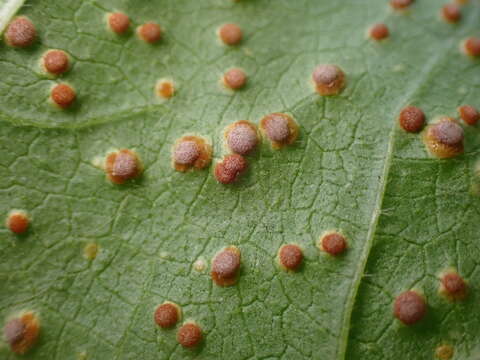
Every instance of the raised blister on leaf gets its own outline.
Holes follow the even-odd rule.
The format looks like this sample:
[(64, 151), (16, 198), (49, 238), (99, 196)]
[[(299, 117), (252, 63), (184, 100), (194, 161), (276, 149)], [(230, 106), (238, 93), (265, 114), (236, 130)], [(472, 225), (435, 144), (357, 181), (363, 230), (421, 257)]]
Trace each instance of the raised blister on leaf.
[(11, 350), (15, 353), (19, 354), (23, 354), (29, 351), (37, 341), (40, 330), (40, 324), (37, 315), (31, 311), (25, 311), (18, 316), (12, 318), (6, 322), (4, 329), (4, 337)]
[(238, 278), (241, 261), (241, 256), (240, 251), (237, 247), (233, 246), (229, 246), (216, 254), (212, 260), (211, 275), (212, 280), (219, 286), (230, 286), (236, 283)]
[(202, 169), (210, 164), (212, 155), (212, 148), (203, 137), (196, 136), (184, 136), (176, 141), (172, 149), (172, 164), (176, 171), (184, 172), (190, 169)]

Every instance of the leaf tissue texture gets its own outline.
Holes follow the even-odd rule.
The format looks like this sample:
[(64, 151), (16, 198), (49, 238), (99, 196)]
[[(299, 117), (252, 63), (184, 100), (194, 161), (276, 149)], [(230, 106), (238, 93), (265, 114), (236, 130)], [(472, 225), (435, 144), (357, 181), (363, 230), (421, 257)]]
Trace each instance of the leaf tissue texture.
[[(452, 345), (455, 359), (479, 358), (480, 303), (480, 208), (475, 171), (480, 137), (478, 128), (463, 124), (465, 152), (451, 159), (436, 159), (426, 150), (421, 134), (407, 133), (398, 126), (398, 114), (406, 105), (420, 106), (430, 124), (439, 116), (457, 117), (457, 107), (467, 104), (480, 108), (480, 69), (478, 61), (460, 51), (463, 39), (479, 35), (480, 5), (476, 0), (462, 6), (462, 21), (452, 26), (440, 17), (441, 1), (418, 0), (402, 12), (392, 10), (387, 0), (158, 0), (28, 0), (16, 13), (28, 17), (36, 27), (38, 37), (33, 45), (19, 49), (0, 42), (0, 213), (5, 220), (12, 209), (24, 210), (31, 218), (27, 234), (13, 235), (5, 225), (0, 228), (0, 304), (1, 326), (21, 311), (35, 311), (41, 324), (40, 338), (23, 358), (53, 360), (78, 359), (232, 359), (339, 359), (433, 359), (440, 344)], [(273, 112), (289, 114), (299, 126), (299, 138), (292, 144), (275, 150), (265, 137), (247, 157), (248, 169), (234, 184), (222, 185), (213, 178), (214, 165), (228, 153), (224, 137), (226, 126), (243, 119), (258, 125), (263, 117)], [(184, 135), (199, 135), (213, 146), (211, 165), (181, 173), (172, 167), (172, 145)], [(130, 149), (141, 159), (143, 172), (139, 178), (120, 185), (111, 183), (98, 164), (111, 150)], [(227, 246), (236, 246), (242, 254), (237, 282), (230, 286), (218, 286), (211, 280), (211, 259)], [(427, 304), (427, 314), (417, 325), (404, 326), (392, 315), (396, 295), (413, 288), (423, 295)], [(323, 98), (316, 92), (310, 76), (318, 64), (335, 64), (346, 73), (345, 89), (338, 95)], [(438, 293), (441, 271), (454, 267), (469, 285), (466, 299), (453, 302)], [(41, 57), (49, 49), (64, 50), (70, 57), (70, 70), (57, 78), (43, 72)], [(167, 300), (180, 306), (183, 318), (173, 329), (158, 328), (153, 318), (156, 307)], [(183, 321), (193, 321), (201, 327), (204, 341), (194, 349), (180, 347), (175, 336)], [(284, 244), (300, 245), (304, 259), (298, 271), (286, 271), (278, 265), (277, 250)], [(330, 256), (318, 248), (318, 239), (328, 230), (343, 233), (349, 246), (340, 256)], [(68, 110), (52, 106), (49, 93), (57, 83), (66, 83), (76, 91), (76, 98)], [(243, 31), (243, 40), (235, 46), (224, 46), (215, 31), (224, 23), (236, 23)], [(243, 89), (232, 91), (221, 84), (222, 75), (231, 68), (242, 68), (249, 79)], [(139, 39), (135, 28), (151, 21), (161, 26), (162, 39), (153, 45)], [(130, 17), (130, 29), (120, 36), (108, 29), (107, 14), (120, 11)], [(368, 39), (368, 29), (374, 23), (386, 23), (390, 37), (380, 42)], [(161, 98), (154, 89), (161, 78), (173, 81), (175, 92), (172, 98)], [(0, 2), (1, 24), (8, 24), (15, 0)], [(0, 359), (16, 359), (5, 340), (1, 340)]]

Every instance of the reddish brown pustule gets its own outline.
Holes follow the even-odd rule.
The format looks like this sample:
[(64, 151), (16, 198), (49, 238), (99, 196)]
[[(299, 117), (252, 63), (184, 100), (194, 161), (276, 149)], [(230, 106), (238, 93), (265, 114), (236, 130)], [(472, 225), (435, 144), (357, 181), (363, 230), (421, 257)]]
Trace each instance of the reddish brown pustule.
[(407, 325), (412, 325), (422, 320), (425, 315), (427, 311), (427, 306), (424, 298), (415, 291), (406, 291), (397, 296), (394, 303), (394, 316), (404, 324)]
[(303, 261), (303, 253), (301, 249), (298, 245), (292, 244), (287, 244), (289, 245), (284, 245), (280, 248), (278, 256), (280, 265), (285, 269), (294, 271), (298, 269), (301, 265)]
[(74, 102), (76, 98), (76, 92), (71, 86), (67, 84), (62, 83), (55, 85), (51, 92), (51, 98), (54, 104), (63, 109), (69, 108)]
[(238, 68), (234, 68), (229, 70), (224, 74), (223, 79), (224, 85), (233, 90), (237, 90), (242, 88), (246, 85), (247, 79), (247, 77), (244, 71)]
[(314, 70), (312, 76), (314, 82), (318, 93), (323, 96), (335, 95), (341, 92), (344, 87), (345, 83), (345, 74), (338, 66), (329, 64), (323, 64), (317, 66)]
[(238, 25), (230, 23), (229, 24), (225, 24), (220, 27), (219, 32), (219, 36), (223, 43), (227, 45), (236, 45), (240, 43), (243, 37), (243, 34), (241, 29)]
[(462, 16), (460, 6), (456, 4), (451, 3), (443, 6), (441, 11), (443, 19), (448, 22), (451, 23), (456, 23), (460, 21)]
[(413, 0), (390, 0), (390, 4), (394, 9), (399, 10), (407, 8), (413, 3)]
[(400, 125), (404, 130), (408, 132), (415, 133), (419, 132), (424, 127), (425, 121), (425, 115), (423, 111), (419, 108), (414, 106), (408, 106), (401, 110), (399, 117), (399, 121)]
[(254, 150), (258, 143), (258, 138), (256, 126), (245, 120), (241, 120), (229, 126), (226, 132), (226, 138), (227, 144), (231, 151), (238, 154), (242, 155), (246, 155)]
[(178, 331), (177, 336), (177, 340), (179, 344), (186, 348), (194, 348), (200, 344), (203, 338), (202, 330), (198, 324), (191, 322), (184, 324)]
[(46, 71), (51, 74), (55, 75), (59, 75), (65, 73), (69, 68), (69, 58), (67, 54), (63, 51), (59, 50), (49, 50), (43, 57), (43, 65)]
[(216, 284), (220, 286), (230, 286), (236, 283), (240, 267), (241, 261), (241, 255), (239, 249), (235, 247), (231, 246), (216, 254), (212, 262), (211, 277)]
[(162, 31), (161, 26), (157, 24), (152, 22), (150, 22), (140, 26), (138, 29), (138, 34), (141, 39), (150, 44), (152, 44), (156, 43), (161, 39), (162, 35)]
[(212, 148), (203, 138), (196, 136), (185, 136), (177, 140), (173, 148), (172, 157), (173, 166), (177, 171), (184, 172), (192, 168), (199, 169), (203, 169), (210, 164), (212, 155)]
[(471, 38), (466, 39), (464, 44), (464, 48), (467, 55), (474, 57), (476, 57), (480, 56), (480, 38), (473, 37), (469, 37)]
[(476, 125), (479, 119), (480, 119), (480, 115), (478, 111), (475, 107), (468, 105), (463, 105), (458, 108), (458, 111), (460, 116), (465, 123), (472, 126)]
[(122, 149), (117, 152), (110, 153), (107, 157), (105, 167), (106, 172), (108, 177), (113, 183), (118, 184), (122, 184), (128, 181), (139, 177), (142, 171), (142, 166), (140, 161), (136, 153), (130, 150), (126, 149)]
[(224, 157), (223, 161), (216, 164), (214, 173), (216, 180), (223, 184), (229, 184), (233, 183), (238, 180), (239, 176), (244, 173), (247, 168), (247, 162), (243, 156), (238, 154), (232, 154)]
[(180, 310), (178, 305), (169, 302), (165, 302), (157, 307), (154, 316), (155, 323), (159, 326), (163, 328), (170, 328), (176, 325), (180, 318)]
[(23, 16), (21, 16), (12, 20), (9, 25), (8, 25), (4, 35), (6, 43), (10, 46), (14, 47), (23, 48), (27, 47), (31, 45), (35, 42), (37, 35), (36, 29), (33, 23), (27, 18)]
[(19, 354), (24, 354), (30, 350), (36, 342), (38, 338), (40, 330), (40, 326), (37, 316), (32, 312), (27, 312), (20, 316), (12, 319), (7, 322), (4, 328), (4, 337), (13, 352)]
[(29, 225), (29, 220), (28, 216), (25, 212), (21, 211), (12, 211), (8, 216), (6, 221), (6, 225), (8, 229), (12, 232), (16, 234), (21, 234), (25, 233), (28, 229)]
[(373, 39), (378, 41), (381, 40), (388, 38), (390, 33), (388, 27), (383, 23), (377, 23), (370, 28), (370, 37)]
[(322, 237), (321, 242), (321, 246), (324, 251), (329, 254), (333, 256), (337, 256), (341, 254), (345, 251), (347, 247), (347, 243), (345, 237), (338, 233), (328, 233)]
[(452, 296), (456, 298), (461, 298), (465, 296), (467, 288), (467, 285), (462, 277), (458, 273), (454, 272), (450, 272), (445, 274), (441, 278), (441, 283), (443, 287), (443, 291), (448, 295)]
[(129, 17), (125, 14), (121, 12), (116, 12), (108, 15), (108, 23), (110, 28), (114, 33), (119, 34), (123, 34), (127, 32), (130, 26), (130, 21)]

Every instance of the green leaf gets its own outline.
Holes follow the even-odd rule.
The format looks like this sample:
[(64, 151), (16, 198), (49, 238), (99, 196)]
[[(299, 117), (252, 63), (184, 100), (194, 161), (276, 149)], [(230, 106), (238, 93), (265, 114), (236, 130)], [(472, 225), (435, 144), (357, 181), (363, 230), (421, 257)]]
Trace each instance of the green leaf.
[[(11, 209), (23, 209), (31, 215), (31, 229), (19, 238), (4, 228), (0, 229), (0, 315), (5, 319), (22, 310), (35, 310), (41, 321), (41, 338), (25, 359), (364, 359), (431, 359), (440, 344), (451, 344), (455, 350), (455, 359), (476, 359), (480, 351), (478, 343), (479, 319), (479, 198), (472, 193), (480, 136), (477, 128), (465, 126), (465, 155), (442, 161), (427, 153), (420, 134), (408, 134), (399, 128), (396, 116), (408, 103), (423, 108), (430, 123), (439, 115), (457, 116), (456, 108), (464, 103), (479, 106), (479, 64), (459, 51), (460, 41), (478, 32), (480, 9), (476, 2), (466, 5), (459, 25), (446, 24), (439, 16), (441, 2), (417, 0), (406, 13), (393, 12), (386, 0), (269, 0), (166, 0), (157, 2), (142, 0), (28, 0), (19, 12), (34, 22), (40, 39), (28, 49), (15, 49), (0, 44), (0, 213), (6, 216)], [(237, 184), (226, 186), (214, 181), (212, 166), (224, 155), (223, 130), (231, 122), (247, 119), (255, 123), (271, 112), (287, 112), (300, 124), (300, 137), (292, 147), (273, 151), (266, 140), (249, 159), (249, 171)], [(171, 167), (171, 148), (176, 139), (189, 132), (206, 136), (214, 147), (214, 161), (207, 170), (178, 173)], [(185, 318), (199, 322), (205, 335), (203, 345), (195, 351), (184, 349), (176, 342), (176, 329), (162, 330), (153, 323), (155, 306), (167, 300), (180, 304)], [(112, 149), (134, 149), (146, 168), (140, 181), (113, 186), (94, 162)], [(241, 275), (236, 286), (220, 288), (210, 278), (210, 266), (199, 272), (193, 265), (200, 258), (209, 264), (216, 252), (227, 245), (236, 245), (242, 253)], [(392, 304), (399, 293), (414, 288), (423, 292), (428, 302), (428, 316), (415, 326), (403, 326), (393, 317)], [(325, 63), (337, 64), (346, 72), (347, 86), (339, 96), (319, 97), (309, 80), (315, 65)], [(469, 297), (453, 304), (438, 294), (439, 273), (449, 267), (454, 267), (469, 282)], [(43, 52), (51, 48), (65, 50), (73, 59), (70, 71), (57, 79), (45, 75), (38, 64)], [(349, 249), (345, 255), (335, 259), (320, 252), (315, 243), (324, 231), (338, 229), (348, 237)], [(275, 260), (280, 245), (297, 242), (304, 249), (304, 266), (296, 273), (282, 271)], [(74, 108), (62, 112), (49, 102), (50, 87), (64, 81), (75, 87), (78, 95)], [(246, 88), (233, 94), (218, 83), (224, 71), (234, 66), (244, 68), (249, 77)], [(238, 23), (244, 31), (244, 40), (238, 47), (221, 46), (215, 31), (224, 22)], [(165, 31), (163, 41), (151, 46), (138, 39), (134, 28), (148, 21), (157, 21)], [(105, 14), (119, 10), (131, 16), (131, 32), (120, 37), (106, 27)], [(170, 100), (159, 100), (153, 89), (160, 78), (173, 78), (178, 92)], [(384, 21), (392, 33), (388, 40), (376, 43), (365, 36), (369, 25)], [(0, 31), (18, 2), (3, 1), (0, 10)], [(84, 246), (95, 242), (100, 249), (94, 261), (83, 257)], [(0, 358), (15, 359), (5, 342), (0, 348)]]

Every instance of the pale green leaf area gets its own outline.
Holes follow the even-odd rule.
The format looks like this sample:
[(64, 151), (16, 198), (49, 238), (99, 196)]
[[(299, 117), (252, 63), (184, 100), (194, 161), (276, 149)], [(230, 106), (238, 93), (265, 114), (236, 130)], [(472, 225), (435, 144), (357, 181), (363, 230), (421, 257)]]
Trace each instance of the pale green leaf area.
[[(18, 311), (30, 308), (40, 315), (42, 331), (38, 344), (25, 356), (13, 356), (4, 340), (0, 346), (0, 359), (147, 359), (369, 359), (433, 359), (436, 346), (445, 343), (455, 346), (455, 359), (477, 359), (480, 352), (479, 198), (471, 193), (480, 139), (478, 128), (465, 126), (465, 155), (442, 161), (428, 154), (419, 134), (407, 134), (397, 126), (398, 111), (408, 103), (422, 107), (431, 123), (439, 115), (457, 116), (456, 107), (465, 103), (480, 107), (480, 64), (459, 51), (462, 39), (479, 34), (480, 6), (476, 0), (465, 6), (459, 25), (446, 24), (438, 14), (443, 1), (419, 0), (404, 14), (392, 11), (386, 0), (245, 0), (237, 2), (226, 0), (30, 0), (18, 11), (35, 22), (40, 40), (29, 49), (13, 49), (0, 44), (0, 213), (4, 218), (11, 209), (24, 209), (32, 215), (32, 227), (26, 236), (14, 236), (3, 226), (0, 231), (0, 316), (2, 321)], [(249, 159), (249, 172), (236, 184), (227, 186), (217, 183), (212, 174), (213, 165), (206, 170), (180, 173), (173, 170), (170, 159), (172, 143), (187, 132), (203, 135), (214, 145), (214, 163), (226, 153), (223, 143), (223, 127), (245, 118), (255, 123), (270, 112), (288, 112), (300, 124), (300, 137), (294, 145), (276, 152), (266, 140)], [(167, 299), (181, 305), (185, 319), (193, 319), (204, 328), (204, 344), (196, 350), (185, 350), (176, 341), (176, 329), (162, 330), (153, 323), (154, 307)], [(92, 160), (120, 147), (136, 150), (146, 168), (141, 180), (120, 186), (111, 184)], [(213, 255), (226, 245), (237, 245), (243, 257), (239, 283), (224, 289), (213, 284), (208, 268)], [(428, 300), (428, 316), (412, 328), (401, 325), (391, 314), (395, 295), (413, 287), (422, 291)], [(346, 72), (347, 86), (341, 95), (324, 98), (315, 93), (309, 78), (316, 64), (335, 63)], [(469, 282), (470, 292), (465, 302), (450, 303), (438, 295), (438, 273), (451, 265)], [(44, 75), (38, 63), (43, 52), (50, 48), (64, 49), (73, 59), (72, 69), (58, 80)], [(317, 250), (316, 241), (325, 230), (339, 229), (348, 237), (349, 249), (345, 255), (334, 259)], [(304, 249), (305, 263), (298, 273), (285, 272), (277, 266), (276, 255), (280, 245), (295, 242)], [(61, 112), (48, 102), (51, 86), (63, 80), (75, 87), (79, 96), (73, 109)], [(214, 31), (225, 22), (236, 22), (244, 29), (244, 42), (235, 48), (221, 45)], [(224, 71), (233, 66), (243, 67), (250, 78), (246, 88), (234, 93), (223, 88), (219, 80)], [(122, 37), (107, 31), (105, 15), (117, 9), (127, 13), (132, 21), (132, 32)], [(134, 28), (147, 21), (156, 21), (166, 30), (162, 42), (148, 46), (135, 35)], [(379, 44), (365, 37), (368, 26), (383, 21), (390, 27), (391, 38)], [(172, 78), (178, 93), (168, 101), (160, 100), (153, 91), (159, 78)], [(82, 255), (85, 244), (98, 243), (98, 258), (89, 261)], [(193, 268), (198, 258), (209, 264), (202, 273)]]

